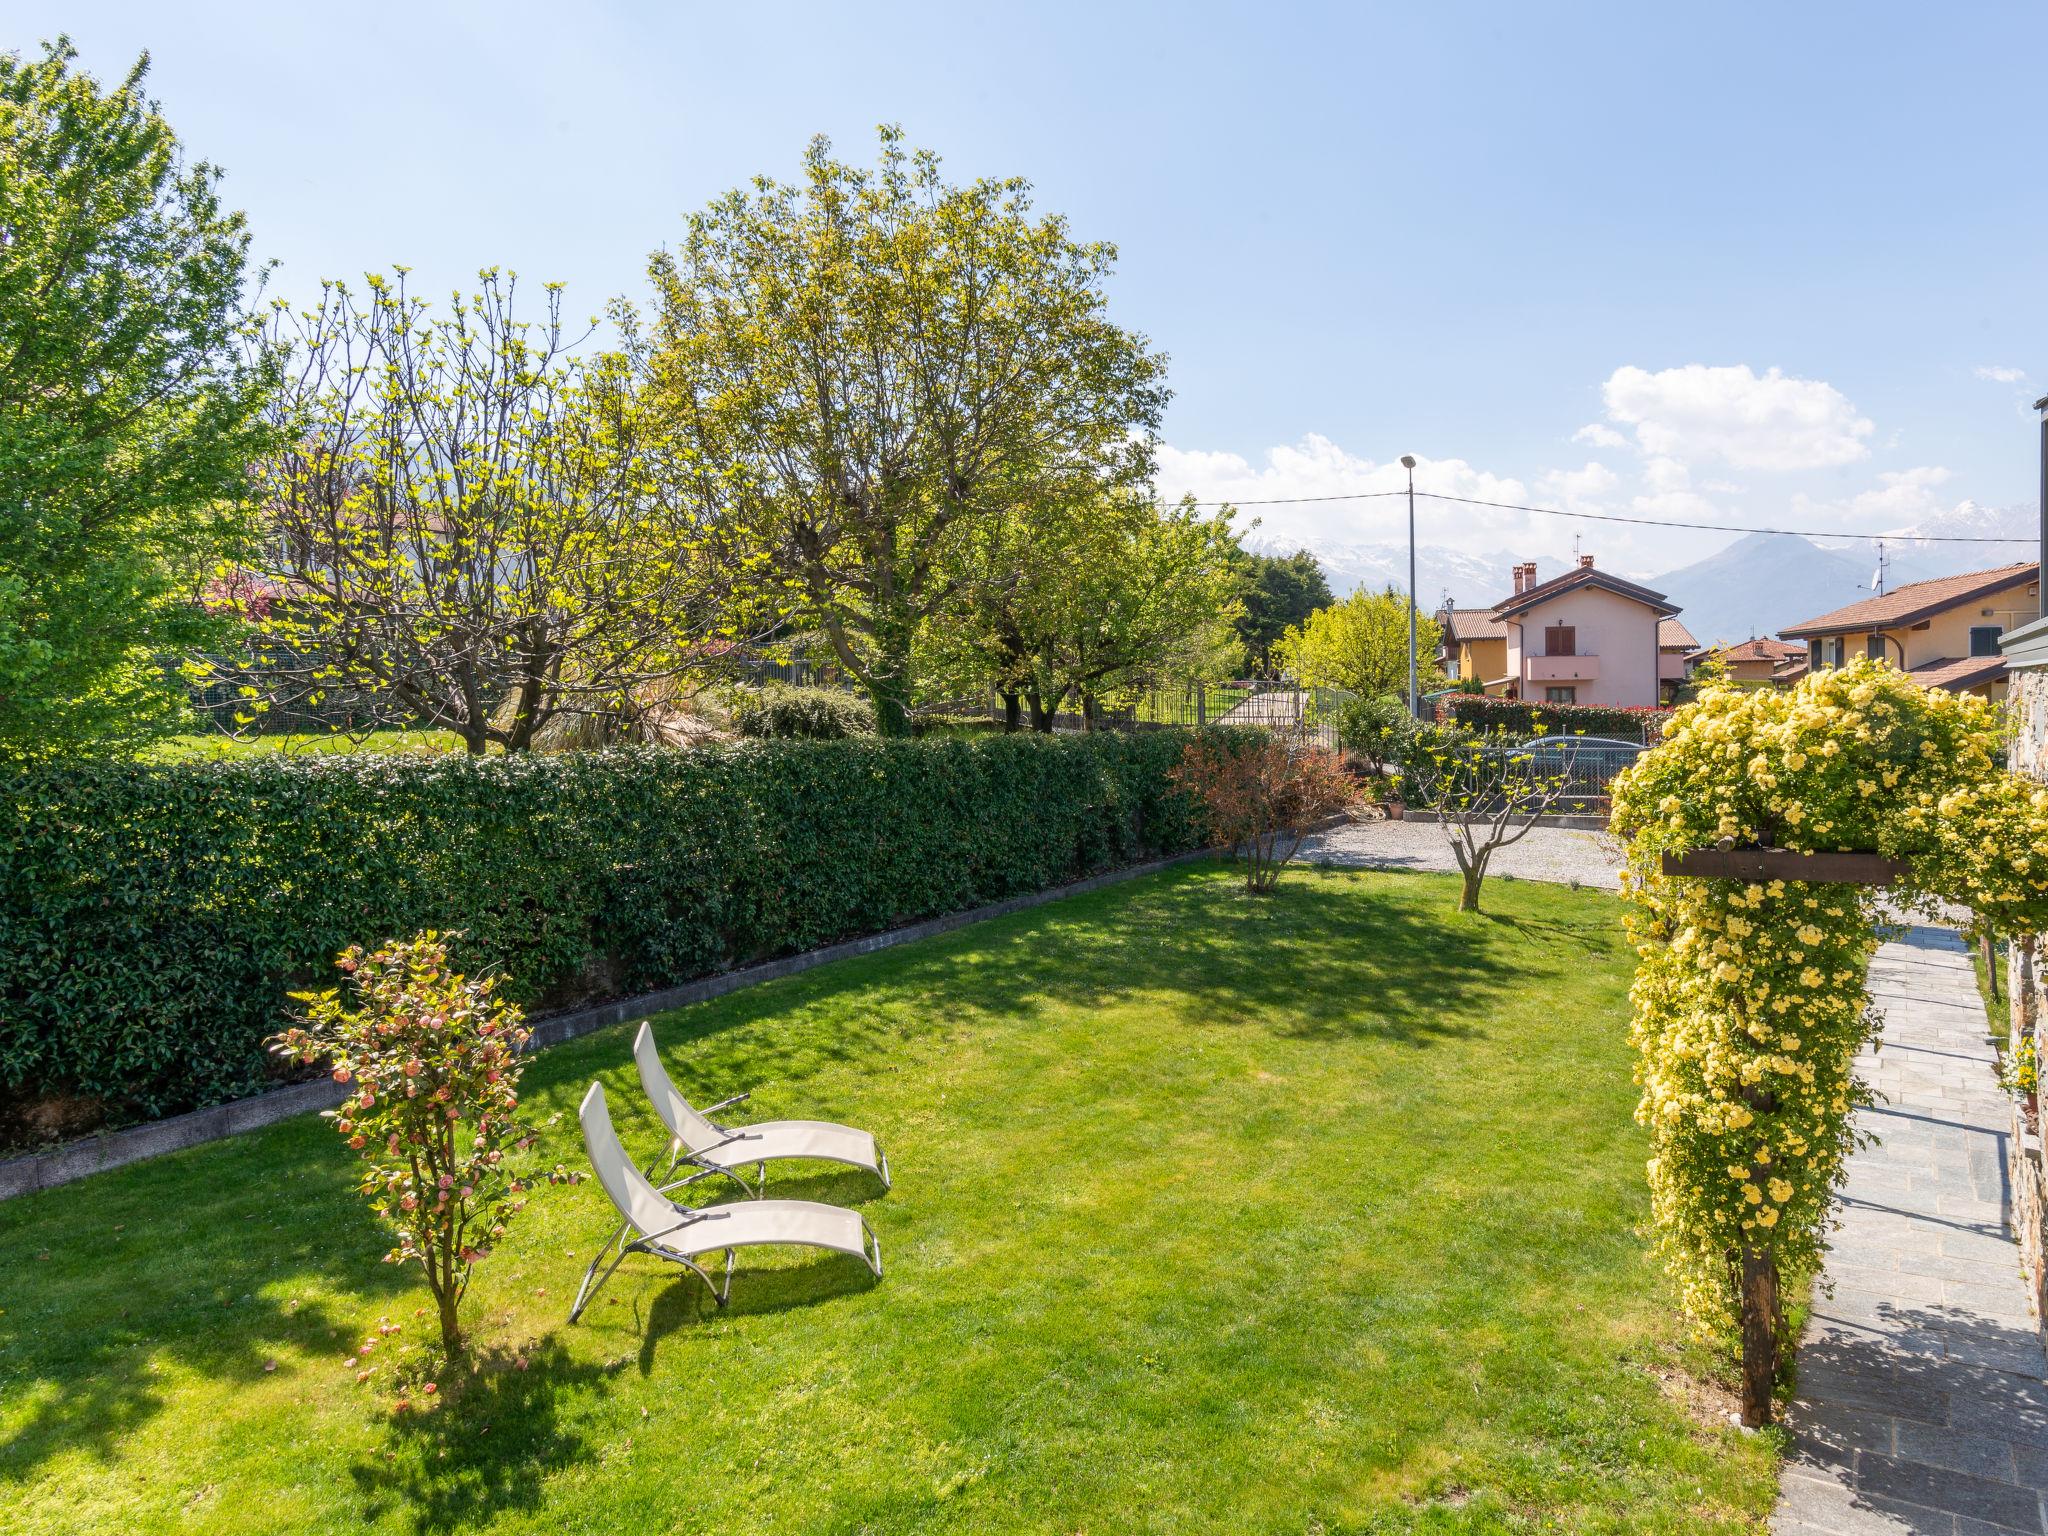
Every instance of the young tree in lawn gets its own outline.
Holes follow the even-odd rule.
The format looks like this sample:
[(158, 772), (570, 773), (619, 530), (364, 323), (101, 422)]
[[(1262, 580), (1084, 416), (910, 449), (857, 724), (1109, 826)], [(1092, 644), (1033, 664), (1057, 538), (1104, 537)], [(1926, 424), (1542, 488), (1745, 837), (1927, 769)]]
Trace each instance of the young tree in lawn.
[(934, 154), (908, 151), (898, 130), (883, 131), (879, 165), (866, 171), (835, 160), (825, 139), (811, 143), (801, 187), (761, 179), (692, 218), (682, 249), (658, 254), (650, 267), (659, 309), (649, 380), (681, 452), (695, 463), (701, 498), (796, 625), (822, 631), (845, 670), (871, 693), (883, 735), (907, 732), (919, 633), (935, 615), (960, 604), (976, 533), (1044, 507), (1146, 482), (1165, 400), (1164, 357), (1107, 318), (1104, 286), (1116, 256), (1111, 245), (1076, 241), (1060, 217), (1033, 217), (1028, 184), (1015, 179), (949, 185)]
[(515, 317), (514, 281), (487, 270), (476, 293), (437, 316), (406, 291), (402, 270), (395, 281), (371, 276), (366, 299), (329, 284), (312, 312), (277, 311), (272, 329), (291, 374), (277, 410), (280, 445), (260, 466), (268, 527), (259, 568), (278, 590), (239, 674), (252, 723), (262, 708), (348, 695), (372, 722), (419, 724), (455, 731), (472, 753), (525, 750), (552, 720), (617, 712), (688, 666), (692, 643), (734, 619), (695, 497), (678, 493), (666, 462), (647, 439), (630, 356), (638, 336), (626, 326), (627, 351), (578, 361), (563, 338), (559, 290), (551, 286), (538, 328)]
[(1317, 823), (1350, 807), (1358, 791), (1332, 751), (1293, 744), (1281, 736), (1260, 730), (1233, 729), (1198, 732), (1188, 743), (1181, 763), (1173, 772), (1173, 780), (1200, 805), (1217, 846), (1242, 851), (1246, 861), (1246, 889), (1249, 894), (1270, 895), (1282, 870)]
[(1541, 815), (1573, 805), (1571, 779), (1560, 758), (1545, 752), (1540, 742), (1477, 734), (1457, 727), (1420, 726), (1409, 740), (1403, 755), (1403, 794), (1408, 805), (1431, 813), (1437, 820), (1462, 875), (1459, 911), (1479, 911), (1482, 885), (1493, 855), (1525, 837)]
[[(1331, 687), (1368, 695), (1405, 694), (1409, 667), (1408, 635), (1409, 605), (1404, 595), (1390, 588), (1378, 593), (1361, 590), (1343, 601), (1320, 609), (1299, 626), (1289, 629), (1274, 646), (1275, 660), (1284, 673), (1306, 687)], [(1434, 617), (1417, 611), (1415, 628), (1418, 672), (1423, 688), (1438, 688), (1444, 680), (1434, 660), (1440, 641), (1440, 626)]]
[[(386, 1262), (418, 1265), (435, 1300), (444, 1349), (452, 1360), (464, 1354), (459, 1308), (474, 1271), (524, 1205), (523, 1194), (534, 1176), (519, 1171), (507, 1153), (527, 1151), (535, 1133), (517, 1120), (521, 1049), (529, 1035), (520, 1010), (494, 996), (495, 978), (468, 978), (451, 970), (444, 935), (429, 932), (367, 952), (354, 946), (338, 959), (348, 979), (353, 1009), (334, 990), (293, 995), (309, 1006), (304, 1024), (282, 1032), (272, 1048), (299, 1063), (325, 1062), (350, 1092), (339, 1109), (325, 1113), (364, 1164), (359, 1189), (398, 1239)], [(574, 1182), (577, 1177), (557, 1167), (543, 1176), (550, 1182)]]
[(1236, 557), (1243, 610), (1236, 627), (1252, 667), (1260, 677), (1274, 675), (1273, 647), (1289, 629), (1304, 625), (1313, 613), (1335, 601), (1317, 557), (1305, 547), (1286, 557), (1240, 550)]
[(222, 627), (195, 599), (219, 563), (241, 546), (250, 500), (246, 468), (267, 439), (260, 408), (275, 378), (269, 358), (249, 346), (247, 235), (241, 215), (221, 207), (216, 168), (184, 161), (174, 132), (142, 93), (146, 55), (110, 90), (75, 68), (75, 51), (61, 38), (35, 59), (0, 52), (0, 757), (125, 748), (189, 721), (185, 688), (162, 659), (213, 643)]

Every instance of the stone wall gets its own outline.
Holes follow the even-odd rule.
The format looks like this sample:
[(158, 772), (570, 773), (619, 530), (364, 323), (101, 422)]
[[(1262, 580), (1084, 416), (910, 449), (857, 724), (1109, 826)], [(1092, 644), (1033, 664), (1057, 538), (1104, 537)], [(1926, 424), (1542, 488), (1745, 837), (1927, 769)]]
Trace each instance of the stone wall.
[[(2012, 1196), (2012, 1220), (2025, 1265), (2030, 1299), (2035, 1307), (2037, 1322), (2048, 1322), (2048, 1196), (2048, 1178), (2038, 1124), (2030, 1130), (2020, 1103), (2016, 1099), (2007, 1147)], [(2014, 771), (2039, 781), (2048, 781), (2048, 669), (2013, 668), (2006, 704), (2015, 728), (2008, 760)], [(2039, 961), (2048, 948), (2042, 935), (2003, 935), (2008, 947), (2006, 977), (2012, 1004), (2012, 1037), (2002, 1047), (2010, 1053), (2027, 1034), (2034, 1035), (2038, 1056), (2042, 1044), (2040, 1022), (2048, 1013), (2048, 968)]]

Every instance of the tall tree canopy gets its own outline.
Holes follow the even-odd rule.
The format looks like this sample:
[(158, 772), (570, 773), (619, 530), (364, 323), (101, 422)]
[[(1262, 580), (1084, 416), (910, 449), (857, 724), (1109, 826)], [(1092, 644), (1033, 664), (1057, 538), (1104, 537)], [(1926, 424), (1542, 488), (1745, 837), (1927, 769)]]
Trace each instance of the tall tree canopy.
[(207, 640), (210, 622), (195, 598), (218, 561), (238, 545), (248, 501), (246, 468), (266, 437), (259, 411), (272, 379), (267, 358), (245, 347), (248, 240), (241, 215), (222, 208), (214, 167), (184, 162), (174, 132), (142, 93), (146, 56), (111, 90), (74, 68), (75, 51), (61, 38), (35, 59), (0, 53), (0, 757), (130, 745), (185, 718), (185, 689), (161, 660)]
[(1163, 356), (1107, 318), (1104, 287), (1116, 254), (1108, 243), (1076, 241), (1061, 217), (1034, 217), (1028, 184), (1016, 178), (950, 185), (932, 153), (909, 150), (891, 128), (872, 171), (836, 161), (823, 138), (812, 142), (798, 187), (762, 178), (692, 218), (681, 250), (657, 254), (651, 267), (658, 312), (648, 376), (651, 397), (693, 468), (708, 515), (797, 627), (822, 632), (845, 669), (871, 692), (884, 733), (906, 732), (920, 629), (961, 597), (976, 538), (1035, 507), (1072, 505), (1147, 481), (1166, 391)]
[(1319, 562), (1313, 553), (1303, 547), (1287, 557), (1241, 550), (1236, 558), (1242, 612), (1236, 626), (1252, 668), (1261, 676), (1274, 675), (1273, 648), (1289, 628), (1303, 625), (1312, 613), (1336, 601)]
[(711, 541), (645, 434), (628, 350), (582, 362), (567, 352), (555, 288), (538, 325), (517, 318), (513, 281), (487, 270), (476, 293), (437, 315), (396, 281), (372, 277), (364, 300), (333, 284), (310, 313), (276, 312), (277, 352), (291, 362), (277, 410), (279, 446), (260, 465), (268, 525), (258, 569), (272, 581), (245, 674), (250, 716), (269, 703), (318, 705), (329, 694), (349, 697), (363, 722), (422, 722), (457, 732), (472, 752), (526, 749), (552, 720), (631, 712), (642, 692), (686, 667), (692, 645), (729, 615)]
[[(1390, 587), (1379, 593), (1361, 590), (1344, 601), (1318, 610), (1302, 625), (1289, 629), (1273, 649), (1277, 663), (1302, 685), (1341, 688), (1368, 695), (1405, 693), (1409, 664), (1408, 633), (1410, 605), (1404, 594)], [(1443, 680), (1434, 660), (1440, 641), (1440, 626), (1433, 617), (1416, 612), (1416, 655), (1419, 679), (1423, 688), (1441, 686)]]
[(1191, 500), (1167, 509), (1138, 493), (1091, 497), (1078, 505), (1042, 507), (1002, 525), (1002, 536), (983, 552), (965, 588), (973, 601), (935, 627), (965, 653), (952, 672), (1003, 696), (1010, 728), (1017, 728), (1026, 702), (1034, 729), (1050, 731), (1057, 713), (1072, 699), (1087, 713), (1101, 700), (1127, 694), (1170, 675), (1207, 676), (1217, 649), (1231, 650), (1239, 586), (1229, 511), (1205, 517)]

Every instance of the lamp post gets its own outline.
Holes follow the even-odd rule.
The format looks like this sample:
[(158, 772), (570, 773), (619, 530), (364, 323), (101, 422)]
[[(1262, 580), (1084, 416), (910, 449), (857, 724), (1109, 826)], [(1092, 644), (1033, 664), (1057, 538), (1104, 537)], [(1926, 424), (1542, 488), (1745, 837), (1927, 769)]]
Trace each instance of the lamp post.
[(1413, 455), (1402, 455), (1400, 462), (1408, 472), (1407, 500), (1408, 508), (1409, 577), (1408, 650), (1408, 679), (1407, 702), (1411, 718), (1419, 718), (1418, 680), (1416, 650), (1416, 548), (1414, 486), (1414, 470), (1417, 461)]
[(2040, 496), (2038, 511), (2039, 521), (2039, 540), (2037, 552), (2037, 607), (2041, 615), (2048, 615), (2048, 556), (2048, 395), (2034, 402), (2034, 409), (2043, 413), (2041, 424)]

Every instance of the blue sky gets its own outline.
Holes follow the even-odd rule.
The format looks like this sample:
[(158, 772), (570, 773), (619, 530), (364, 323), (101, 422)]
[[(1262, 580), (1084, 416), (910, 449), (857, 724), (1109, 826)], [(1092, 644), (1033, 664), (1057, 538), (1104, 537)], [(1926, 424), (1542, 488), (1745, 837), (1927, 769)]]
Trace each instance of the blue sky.
[[(0, 48), (68, 30), (90, 68), (110, 76), (148, 47), (152, 89), (192, 151), (220, 163), (283, 293), (401, 261), (438, 292), (489, 262), (568, 284), (573, 308), (640, 291), (646, 253), (678, 233), (683, 213), (759, 171), (789, 176), (813, 132), (865, 159), (876, 122), (898, 121), (960, 176), (1021, 173), (1084, 234), (1120, 244), (1114, 311), (1173, 355), (1164, 485), (1212, 495), (1299, 494), (1387, 486), (1405, 450), (1439, 489), (1644, 515), (1870, 530), (2032, 500), (2037, 472), (2032, 398), (2047, 391), (2038, 64), (2048, 53), (2048, 11), (2016, 5), (1376, 6), (556, 5), (169, 6), (9, 0)], [(1650, 572), (1706, 552), (1725, 537), (1620, 531), (1520, 516), (1431, 509), (1424, 540), (1475, 552), (1558, 553), (1577, 531), (1621, 567)], [(1266, 513), (1268, 534), (1332, 545), (1392, 538), (1397, 510), (1385, 501)]]

